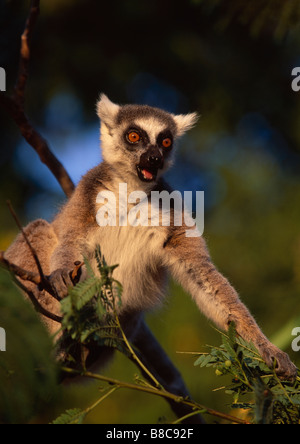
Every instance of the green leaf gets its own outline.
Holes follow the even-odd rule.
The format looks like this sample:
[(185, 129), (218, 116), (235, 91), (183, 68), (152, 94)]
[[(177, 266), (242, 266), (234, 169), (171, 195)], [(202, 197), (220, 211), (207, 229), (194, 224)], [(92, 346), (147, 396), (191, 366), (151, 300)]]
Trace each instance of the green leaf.
[(204, 363), (207, 359), (208, 357), (208, 363), (211, 359), (211, 355), (209, 354), (204, 354), (197, 358), (198, 359), (194, 362), (194, 366), (199, 366), (199, 364), (202, 368), (203, 366), (203, 361)]
[(71, 291), (71, 295), (76, 298), (76, 308), (77, 310), (81, 310), (95, 295), (101, 291), (101, 283), (98, 278), (94, 277), (80, 283), (74, 287), (73, 291)]
[(90, 263), (86, 257), (84, 257), (84, 261), (87, 271), (88, 278), (96, 277), (95, 276), (95, 275)]
[(228, 337), (231, 345), (234, 346), (236, 343), (236, 338), (237, 336), (235, 324), (234, 322), (230, 322), (228, 330)]
[(230, 357), (231, 355), (235, 360), (236, 358), (236, 353), (229, 338), (222, 336), (222, 342), (225, 349), (228, 353)]
[[(235, 336), (235, 329), (231, 326), (227, 335), (221, 332), (222, 344), (219, 346), (209, 346), (210, 353), (200, 355), (196, 360), (194, 366), (207, 367), (212, 366), (217, 369), (216, 373), (231, 377), (231, 382), (217, 390), (224, 389), (226, 394), (231, 395), (233, 399), (231, 407), (235, 408), (244, 405), (244, 408), (255, 409), (255, 413), (256, 423), (263, 424), (300, 424), (300, 380), (299, 375), (295, 382), (292, 382), (280, 380), (273, 370), (268, 367), (254, 346), (241, 338)], [(243, 404), (241, 398), (247, 395), (247, 401)]]
[(94, 276), (84, 281), (79, 283), (69, 291), (69, 296), (62, 300), (61, 305), (63, 313), (68, 313), (73, 307), (77, 310), (80, 311), (95, 295), (101, 291), (101, 282), (98, 278)]
[(56, 425), (76, 424), (80, 424), (84, 418), (85, 414), (81, 409), (76, 408), (74, 409), (70, 409), (65, 412), (66, 413), (61, 414), (58, 418), (54, 420), (51, 424)]

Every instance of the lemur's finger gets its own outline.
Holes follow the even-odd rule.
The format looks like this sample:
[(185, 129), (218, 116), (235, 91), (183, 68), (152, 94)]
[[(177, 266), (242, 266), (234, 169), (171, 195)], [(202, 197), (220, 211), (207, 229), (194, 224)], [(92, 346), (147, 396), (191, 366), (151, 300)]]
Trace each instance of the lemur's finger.
[(73, 284), (74, 285), (78, 283), (80, 279), (82, 272), (82, 267), (84, 264), (84, 262), (83, 262), (78, 261), (74, 262), (75, 267), (71, 273), (70, 272), (70, 277)]

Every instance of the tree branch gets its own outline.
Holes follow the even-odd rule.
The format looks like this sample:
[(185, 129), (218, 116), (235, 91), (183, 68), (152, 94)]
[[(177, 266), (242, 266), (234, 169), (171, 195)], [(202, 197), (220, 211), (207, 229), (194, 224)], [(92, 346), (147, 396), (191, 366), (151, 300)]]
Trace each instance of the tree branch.
[(210, 415), (229, 421), (233, 423), (242, 424), (249, 424), (249, 422), (247, 421), (212, 409), (193, 401), (163, 390), (149, 386), (144, 386), (125, 382), (121, 381), (105, 376), (86, 371), (81, 371), (74, 369), (66, 367), (62, 367), (61, 370), (65, 373), (71, 375), (78, 375), (83, 377), (97, 380), (102, 381), (119, 388), (125, 388), (142, 392), (154, 395), (165, 398), (173, 401), (196, 409), (197, 413), (204, 412)]
[(0, 91), (0, 103), (16, 123), (23, 137), (39, 156), (40, 160), (48, 167), (59, 183), (67, 197), (71, 196), (74, 190), (74, 185), (69, 175), (63, 166), (52, 152), (47, 142), (37, 130), (33, 126), (30, 122), (24, 111), (25, 99), (25, 91), (28, 78), (31, 53), (31, 41), (34, 29), (39, 13), (40, 0), (32, 0), (28, 17), (26, 23), (24, 31), (21, 37), (21, 42), (19, 70), (14, 90), (14, 94), (10, 97)]
[(14, 279), (16, 284), (21, 288), (21, 290), (25, 292), (28, 296), (34, 307), (37, 312), (46, 317), (56, 322), (61, 324), (62, 320), (62, 317), (60, 316), (55, 315), (54, 313), (50, 312), (43, 307), (35, 296), (33, 292), (26, 287), (26, 286), (22, 284), (20, 280)]
[(38, 278), (39, 276), (39, 280), (37, 283), (50, 294), (58, 300), (60, 300), (60, 299), (54, 290), (51, 286), (49, 281), (44, 274), (41, 264), (38, 257), (37, 253), (31, 244), (18, 218), (10, 202), (8, 200), (7, 204), (12, 215), (17, 225), (20, 230), (29, 249), (34, 260), (39, 273)]
[(30, 12), (27, 19), (24, 31), (21, 37), (21, 44), (19, 66), (19, 71), (15, 87), (14, 95), (13, 97), (14, 101), (18, 103), (24, 107), (25, 94), (25, 90), (29, 72), (29, 67), (31, 52), (31, 47), (30, 47), (33, 31), (39, 15), (40, 4), (40, 0), (32, 0), (31, 3)]
[[(24, 269), (16, 265), (5, 259), (3, 251), (0, 251), (0, 264), (7, 270), (12, 273), (15, 283), (26, 293), (33, 304), (37, 312), (54, 321), (60, 323), (62, 322), (62, 317), (56, 315), (50, 312), (43, 307), (39, 302), (32, 291), (27, 288), (20, 280), (27, 281), (31, 282), (39, 286), (39, 291), (45, 290), (52, 296), (56, 298), (52, 290), (49, 282), (46, 276), (42, 282), (41, 276), (37, 273), (32, 272)], [(71, 277), (74, 281), (78, 280), (78, 275), (80, 274), (83, 263), (78, 262), (75, 267), (73, 271), (70, 272)], [(18, 277), (19, 279), (15, 279)]]
[(12, 273), (15, 282), (28, 296), (34, 306), (35, 310), (39, 313), (52, 320), (56, 322), (61, 323), (62, 317), (56, 315), (50, 312), (43, 307), (35, 296), (31, 290), (30, 290), (18, 280), (17, 281), (16, 276), (25, 281), (31, 282), (37, 285), (41, 285), (41, 279), (39, 274), (35, 273), (25, 270), (18, 266), (8, 261), (4, 256), (4, 252), (0, 250), (0, 264), (7, 270)]
[(33, 283), (37, 285), (41, 284), (41, 279), (39, 275), (38, 274), (24, 269), (8, 261), (4, 256), (4, 252), (0, 250), (0, 264), (2, 264), (4, 268), (11, 272), (16, 276), (17, 276), (23, 280), (32, 282)]

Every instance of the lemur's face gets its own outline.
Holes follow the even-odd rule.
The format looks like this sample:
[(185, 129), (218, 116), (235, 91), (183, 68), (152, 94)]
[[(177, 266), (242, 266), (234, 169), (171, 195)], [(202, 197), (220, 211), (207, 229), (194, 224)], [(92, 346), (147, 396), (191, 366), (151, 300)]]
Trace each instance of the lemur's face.
[(171, 157), (173, 146), (174, 135), (168, 128), (164, 129), (157, 134), (152, 134), (148, 132), (139, 125), (130, 125), (124, 134), (124, 139), (128, 146), (129, 151), (135, 150), (139, 158), (137, 159), (136, 168), (139, 179), (145, 182), (151, 182), (156, 180), (159, 170), (163, 170), (168, 161)]
[(172, 165), (173, 157), (173, 148), (177, 132), (177, 128), (174, 119), (169, 114), (157, 109), (145, 106), (132, 106), (128, 105), (121, 108), (118, 115), (118, 125), (120, 129), (120, 145), (126, 158), (125, 162), (129, 162), (133, 171), (142, 182), (153, 182)]
[(103, 157), (108, 163), (112, 165), (126, 183), (126, 178), (135, 179), (141, 184), (155, 182), (173, 163), (174, 144), (177, 138), (193, 125), (197, 118), (196, 114), (192, 114), (176, 116), (159, 109), (147, 106), (135, 105), (118, 106), (109, 101), (106, 96), (102, 96), (98, 104), (98, 114), (101, 119), (101, 137)]

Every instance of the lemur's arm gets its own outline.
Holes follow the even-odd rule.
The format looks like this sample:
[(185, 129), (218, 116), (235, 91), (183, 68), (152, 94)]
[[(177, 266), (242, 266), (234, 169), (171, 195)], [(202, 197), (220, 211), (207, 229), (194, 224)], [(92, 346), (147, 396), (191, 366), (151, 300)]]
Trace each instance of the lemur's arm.
[(50, 280), (52, 284), (56, 289), (59, 295), (63, 297), (67, 294), (69, 286), (73, 285), (71, 280), (69, 274), (74, 268), (74, 263), (78, 261), (83, 262), (83, 252), (85, 249), (88, 235), (96, 229), (99, 228), (96, 221), (96, 198), (98, 193), (103, 187), (101, 184), (101, 164), (88, 172), (82, 179), (76, 188), (74, 193), (65, 206), (60, 212), (52, 224), (52, 226), (58, 238), (58, 243), (50, 259), (50, 269), (51, 273)]
[(89, 222), (90, 214), (87, 214), (88, 208), (86, 208), (87, 199), (84, 198), (85, 190), (84, 184), (79, 184), (71, 198), (52, 223), (52, 227), (57, 236), (58, 242), (49, 260), (50, 272), (50, 282), (60, 297), (65, 297), (68, 292), (68, 288), (74, 284), (71, 279), (70, 273), (74, 268), (75, 262), (82, 262), (83, 258), (82, 253), (82, 243), (87, 233), (87, 229)]
[(245, 306), (240, 300), (237, 293), (224, 276), (219, 273), (212, 262), (206, 247), (205, 240), (201, 237), (186, 237), (185, 227), (172, 227), (170, 235), (164, 246), (164, 260), (167, 264), (172, 274), (191, 295), (202, 312), (219, 327), (224, 330), (227, 330), (229, 323), (233, 321), (236, 327), (237, 333), (246, 340), (253, 343), (261, 354), (268, 366), (272, 367), (276, 359), (276, 365), (277, 373), (285, 377), (292, 378), (296, 376), (296, 368), (287, 355), (276, 347), (266, 338)]

